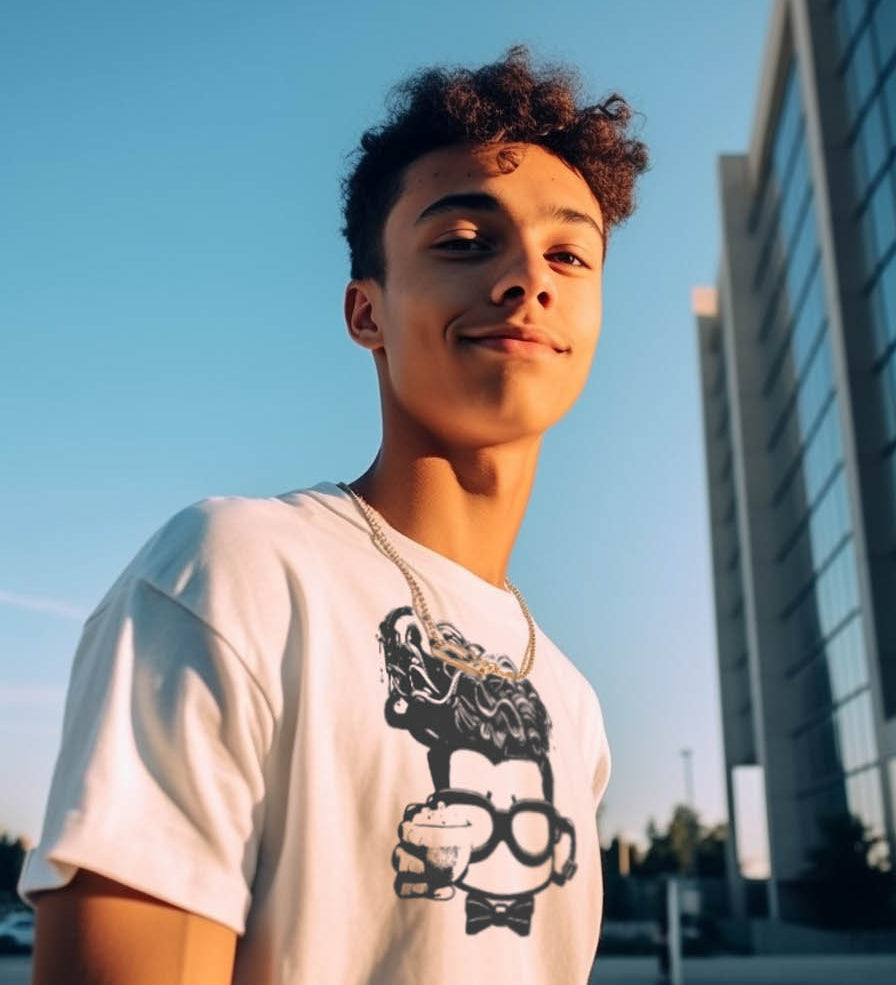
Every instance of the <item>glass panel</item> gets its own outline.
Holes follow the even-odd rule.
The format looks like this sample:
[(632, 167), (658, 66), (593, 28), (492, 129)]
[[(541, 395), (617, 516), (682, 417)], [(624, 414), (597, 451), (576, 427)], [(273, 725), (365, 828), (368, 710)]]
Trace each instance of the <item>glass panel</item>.
[(876, 40), (879, 64), (883, 70), (896, 52), (896, 4), (891, 0), (881, 0), (874, 10), (872, 17), (872, 29)]
[(873, 181), (886, 159), (888, 151), (888, 142), (885, 130), (882, 101), (878, 99), (872, 103), (859, 131), (857, 143), (861, 165), (859, 176), (858, 197), (862, 199), (867, 188)]
[(842, 507), (845, 500), (845, 488), (842, 471), (828, 488), (810, 517), (809, 527), (813, 561), (813, 567), (817, 569), (821, 567), (834, 548), (848, 531), (848, 527), (844, 522), (844, 511)]
[(881, 283), (879, 279), (874, 285), (869, 295), (869, 306), (872, 318), (872, 331), (873, 359), (878, 359), (884, 351), (888, 343), (889, 329), (887, 307)]
[(793, 345), (797, 375), (804, 371), (806, 360), (811, 352), (826, 310), (820, 273), (820, 267), (816, 264), (809, 287), (794, 330)]
[(867, 688), (856, 697), (856, 705), (862, 756), (867, 763), (877, 760), (877, 744), (875, 732), (873, 711), (870, 692)]
[(866, 0), (840, 0), (838, 11), (838, 19), (847, 41), (852, 37), (865, 14), (867, 7)]
[(790, 257), (786, 275), (788, 293), (791, 305), (795, 307), (817, 252), (817, 244), (814, 208), (810, 205), (806, 212)]
[(890, 137), (891, 141), (896, 141), (896, 71), (891, 71), (884, 84), (883, 95), (883, 99), (887, 117)]
[(841, 444), (836, 401), (832, 401), (828, 406), (816, 431), (813, 435), (806, 449), (804, 468), (808, 502), (813, 501), (839, 461)]
[(801, 111), (798, 76), (795, 60), (791, 66), (786, 84), (772, 150), (772, 166), (779, 185), (783, 187), (787, 174), (789, 162), (791, 158), (794, 144), (801, 128)]
[(833, 388), (833, 381), (828, 338), (826, 334), (815, 352), (797, 396), (797, 407), (801, 433), (805, 437), (818, 414), (824, 401)]
[(879, 379), (879, 388), (884, 420), (884, 442), (892, 441), (896, 436), (896, 388), (893, 384), (892, 374), (895, 357), (891, 354), (888, 361), (882, 369)]
[(878, 288), (881, 295), (882, 305), (885, 312), (888, 343), (896, 342), (896, 256), (892, 256), (882, 272), (878, 284)]
[(785, 246), (789, 246), (795, 233), (797, 225), (802, 217), (807, 197), (810, 191), (809, 169), (805, 141), (800, 139), (793, 171), (781, 207), (780, 225), (781, 229), (781, 238)]
[(849, 771), (860, 765), (855, 734), (853, 718), (852, 703), (850, 702), (838, 708), (834, 716), (839, 739), (839, 747), (842, 752), (843, 769)]
[(891, 178), (888, 174), (879, 184), (872, 195), (869, 204), (876, 251), (873, 255), (876, 261), (881, 259), (896, 239), (896, 201)]
[(858, 114), (871, 92), (876, 80), (876, 70), (874, 62), (870, 33), (866, 30), (862, 34), (854, 51), (846, 73), (847, 86), (850, 96), (851, 105), (854, 116)]

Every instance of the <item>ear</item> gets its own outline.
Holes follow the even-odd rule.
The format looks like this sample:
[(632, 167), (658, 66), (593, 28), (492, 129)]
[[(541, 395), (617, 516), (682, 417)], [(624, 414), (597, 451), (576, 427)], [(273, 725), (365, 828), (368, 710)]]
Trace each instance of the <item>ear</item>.
[(558, 828), (555, 834), (555, 843), (553, 853), (553, 867), (552, 878), (558, 885), (562, 885), (574, 875), (577, 869), (575, 858), (576, 853), (574, 829), (570, 821), (561, 817), (558, 821)]
[(344, 304), (344, 313), (347, 329), (353, 341), (364, 348), (374, 351), (383, 348), (383, 339), (374, 309), (379, 299), (380, 288), (373, 279), (351, 280), (346, 288)]

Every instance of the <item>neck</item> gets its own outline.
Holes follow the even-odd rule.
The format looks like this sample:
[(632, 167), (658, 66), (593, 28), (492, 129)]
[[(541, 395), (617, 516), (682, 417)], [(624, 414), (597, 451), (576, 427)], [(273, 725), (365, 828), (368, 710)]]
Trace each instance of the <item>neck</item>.
[(540, 436), (496, 447), (458, 450), (412, 448), (386, 439), (370, 469), (350, 485), (394, 528), (415, 541), (460, 564), (487, 581), (503, 587), (510, 555), (531, 493), (540, 446)]

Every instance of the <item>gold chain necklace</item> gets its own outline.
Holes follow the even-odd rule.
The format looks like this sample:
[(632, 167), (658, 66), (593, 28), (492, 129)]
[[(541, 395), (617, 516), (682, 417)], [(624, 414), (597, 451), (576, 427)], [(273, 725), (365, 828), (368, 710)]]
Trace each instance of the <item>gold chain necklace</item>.
[(505, 578), (505, 586), (515, 597), (526, 620), (528, 628), (528, 641), (521, 668), (518, 672), (509, 670), (494, 661), (483, 658), (472, 658), (464, 648), (445, 638), (441, 630), (433, 621), (424, 595), (409, 566), (385, 534), (377, 513), (364, 498), (345, 483), (338, 483), (339, 487), (349, 495), (364, 517), (371, 531), (373, 541), (382, 553), (398, 567), (408, 584), (411, 593), (413, 610), (425, 627), (433, 655), (450, 665), (481, 676), (494, 675), (518, 682), (528, 676), (534, 665), (536, 641), (535, 625), (527, 604), (520, 591), (510, 580)]

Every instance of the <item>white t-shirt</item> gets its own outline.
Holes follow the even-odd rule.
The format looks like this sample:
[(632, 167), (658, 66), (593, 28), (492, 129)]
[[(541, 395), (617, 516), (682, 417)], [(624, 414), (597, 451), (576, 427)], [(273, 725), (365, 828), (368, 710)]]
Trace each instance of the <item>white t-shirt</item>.
[[(431, 656), (403, 574), (373, 545), (367, 523), (346, 493), (333, 484), (268, 499), (223, 498), (206, 500), (179, 513), (143, 548), (87, 621), (72, 669), (62, 740), (40, 843), (28, 856), (19, 887), (24, 896), (65, 885), (83, 867), (226, 925), (240, 934), (234, 981), (242, 985), (303, 985), (317, 981), (347, 985), (584, 985), (595, 951), (601, 914), (602, 886), (595, 813), (609, 776), (609, 753), (597, 698), (587, 681), (539, 629), (533, 674), (521, 682), (468, 675)], [(415, 572), (435, 620), (461, 650), (521, 662), (529, 632), (515, 597), (386, 526), (388, 537)]]

